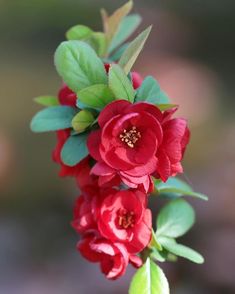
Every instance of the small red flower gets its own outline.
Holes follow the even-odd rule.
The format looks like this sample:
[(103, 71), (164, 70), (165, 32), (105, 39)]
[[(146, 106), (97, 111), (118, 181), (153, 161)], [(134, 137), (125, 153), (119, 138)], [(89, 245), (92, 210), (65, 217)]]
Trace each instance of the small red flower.
[(124, 243), (129, 253), (138, 253), (146, 247), (150, 241), (151, 237), (151, 226), (152, 228), (151, 214), (150, 210), (146, 208), (146, 194), (139, 191), (133, 191), (127, 190), (125, 191), (116, 191), (114, 192), (104, 199), (100, 207), (100, 211), (98, 219), (98, 226), (100, 234), (104, 237), (115, 242)]
[(99, 262), (100, 264), (101, 270), (105, 275), (108, 279), (116, 279), (120, 277), (125, 274), (127, 266), (130, 261), (134, 266), (138, 267), (142, 265), (142, 261), (138, 256), (130, 255), (124, 245), (120, 243), (114, 243), (109, 240), (100, 237), (100, 236), (94, 234), (90, 234), (85, 236), (80, 242), (78, 242), (77, 248), (83, 256), (87, 259), (92, 262)]
[(66, 84), (63, 84), (63, 85), (58, 94), (59, 101), (61, 105), (76, 107), (77, 95), (71, 90), (70, 90)]
[(165, 112), (162, 124), (163, 132), (163, 141), (156, 155), (158, 159), (157, 177), (160, 177), (164, 182), (171, 176), (175, 176), (179, 173), (183, 173), (183, 168), (181, 164), (187, 144), (189, 143), (190, 137), (190, 132), (187, 126), (187, 123), (185, 119), (177, 118), (172, 119), (172, 115), (177, 110), (175, 109)]
[(143, 80), (139, 73), (135, 72), (132, 72), (131, 75), (131, 77), (134, 89), (138, 89), (141, 85)]

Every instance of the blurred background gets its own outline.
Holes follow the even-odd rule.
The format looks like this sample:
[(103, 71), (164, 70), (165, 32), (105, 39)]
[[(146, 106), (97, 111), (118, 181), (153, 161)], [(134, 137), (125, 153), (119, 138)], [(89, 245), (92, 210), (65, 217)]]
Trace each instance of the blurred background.
[[(72, 204), (78, 192), (72, 180), (58, 178), (58, 168), (51, 160), (51, 151), (56, 143), (54, 134), (32, 134), (29, 129), (29, 123), (32, 115), (41, 108), (32, 102), (32, 98), (44, 94), (56, 94), (61, 83), (53, 67), (53, 54), (57, 46), (64, 38), (65, 31), (74, 24), (85, 24), (97, 30), (102, 28), (99, 8), (104, 7), (110, 12), (122, 5), (124, 1), (92, 0), (0, 0), (0, 100), (1, 104), (0, 111), (0, 294), (51, 294), (126, 293), (134, 269), (129, 269), (126, 276), (115, 282), (106, 281), (99, 271), (98, 266), (87, 262), (76, 252), (75, 247), (78, 238), (69, 225), (72, 218)], [(184, 161), (185, 177), (196, 190), (209, 195), (209, 203), (198, 200), (191, 201), (197, 211), (197, 224), (183, 241), (187, 245), (191, 246), (202, 253), (206, 260), (205, 264), (200, 266), (181, 259), (177, 264), (164, 264), (163, 267), (170, 282), (173, 294), (226, 294), (235, 293), (235, 177), (235, 118), (234, 114), (235, 96), (235, 33), (235, 0), (218, 1), (212, 0), (158, 0), (135, 0), (135, 11), (144, 16), (140, 31), (152, 23), (154, 28), (145, 48), (135, 67), (142, 75), (151, 74), (158, 79), (162, 87), (172, 99), (173, 103), (180, 104), (180, 115), (188, 118), (192, 132), (192, 139)]]

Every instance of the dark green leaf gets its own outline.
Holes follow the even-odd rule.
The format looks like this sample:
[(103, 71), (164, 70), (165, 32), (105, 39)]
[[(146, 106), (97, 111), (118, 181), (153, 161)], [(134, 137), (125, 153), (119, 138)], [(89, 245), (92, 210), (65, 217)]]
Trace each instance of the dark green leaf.
[(144, 101), (155, 104), (167, 104), (169, 103), (169, 99), (166, 94), (162, 91), (158, 83), (152, 76), (149, 76), (145, 78), (140, 88), (138, 88), (136, 97), (135, 101), (137, 102), (140, 101)]
[(188, 247), (177, 243), (174, 239), (165, 237), (160, 237), (159, 240), (164, 248), (168, 250), (170, 252), (176, 255), (187, 259), (191, 261), (196, 263), (201, 264), (204, 262), (204, 259), (201, 254), (200, 254), (194, 250)]
[(137, 28), (141, 22), (141, 17), (137, 14), (133, 14), (123, 18), (122, 22), (120, 23), (119, 28), (117, 32), (112, 40), (111, 44), (109, 48), (109, 53), (122, 44)]
[(61, 44), (57, 49), (55, 55), (55, 64), (58, 72), (62, 78), (64, 82), (68, 85), (70, 89), (77, 93), (81, 89), (88, 87), (94, 84), (100, 84), (98, 83), (107, 84), (107, 77), (103, 63), (98, 57), (93, 49), (87, 44), (81, 41), (66, 41)]
[(64, 145), (61, 152), (61, 156), (63, 163), (69, 166), (74, 166), (87, 156), (89, 152), (88, 151), (86, 141), (87, 143), (87, 138), (88, 134), (87, 133), (83, 133), (76, 136), (70, 136)]
[(134, 89), (131, 82), (119, 65), (113, 64), (110, 69), (109, 72), (109, 86), (112, 91), (117, 99), (123, 99), (132, 102), (134, 101), (135, 93)]
[(97, 84), (99, 85), (94, 85), (84, 89), (79, 92), (79, 100), (77, 100), (83, 103), (83, 104), (96, 109), (96, 108), (101, 109), (103, 108), (109, 103), (115, 99), (114, 95), (107, 85), (101, 84)]
[(186, 195), (202, 199), (203, 200), (208, 200), (208, 197), (205, 195), (200, 193), (194, 192), (190, 186), (183, 181), (177, 178), (173, 177), (171, 178), (169, 178), (166, 183), (161, 182), (161, 183), (155, 185), (156, 189), (160, 194), (165, 193), (173, 193), (177, 196), (175, 197), (180, 197), (184, 195)]
[(132, 280), (129, 291), (129, 294), (169, 294), (169, 287), (168, 282), (161, 268), (148, 258), (145, 264), (137, 271)]
[(76, 25), (69, 29), (66, 34), (66, 38), (69, 40), (83, 40), (88, 38), (92, 35), (93, 31), (88, 27), (83, 25)]
[(181, 199), (177, 199), (170, 202), (162, 208), (157, 218), (157, 231), (156, 233), (158, 238), (161, 236), (165, 236), (174, 238), (179, 237), (185, 234), (193, 225), (195, 221), (195, 213), (191, 205), (188, 204), (185, 200)]
[(119, 65), (123, 68), (124, 71), (127, 75), (129, 73), (136, 60), (138, 56), (142, 50), (145, 43), (150, 33), (152, 27), (151, 26), (144, 31), (133, 41), (132, 41), (124, 52), (119, 61)]
[(36, 114), (33, 118), (31, 122), (31, 130), (35, 132), (41, 132), (54, 131), (69, 128), (71, 127), (71, 122), (76, 113), (76, 109), (66, 106), (54, 106), (42, 110)]
[(76, 114), (72, 121), (72, 126), (75, 131), (79, 133), (80, 132), (82, 132), (93, 123), (95, 119), (92, 113), (87, 110), (81, 110), (80, 112)]
[(57, 97), (53, 96), (41, 96), (34, 98), (34, 101), (39, 104), (45, 106), (55, 106), (59, 105), (59, 102)]

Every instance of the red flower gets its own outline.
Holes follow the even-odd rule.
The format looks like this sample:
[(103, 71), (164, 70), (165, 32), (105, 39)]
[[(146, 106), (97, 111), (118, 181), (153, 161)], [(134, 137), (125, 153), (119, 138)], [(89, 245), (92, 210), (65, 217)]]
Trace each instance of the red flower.
[(170, 119), (174, 111), (167, 111), (163, 113), (155, 106), (149, 103), (141, 102), (134, 104), (124, 100), (119, 100), (113, 102), (106, 106), (100, 114), (98, 120), (101, 130), (91, 133), (88, 139), (88, 148), (92, 157), (98, 161), (92, 170), (93, 173), (107, 180), (118, 174), (122, 181), (131, 188), (135, 188), (141, 186), (147, 192), (151, 191), (152, 183), (150, 176), (154, 174), (166, 181), (168, 177), (183, 171), (180, 162), (182, 160), (184, 151), (189, 140), (189, 131), (185, 120), (181, 119)]
[(124, 191), (116, 191), (114, 192), (104, 199), (100, 207), (100, 211), (98, 219), (98, 226), (100, 234), (104, 237), (114, 242), (124, 243), (129, 253), (138, 253), (146, 247), (150, 241), (151, 237), (151, 229), (152, 225), (151, 218), (151, 213), (149, 209), (146, 209), (146, 194), (139, 191), (133, 191), (128, 190)]
[(76, 95), (72, 90), (70, 90), (66, 84), (63, 84), (63, 85), (58, 94), (59, 101), (61, 105), (76, 107), (77, 96)]
[(88, 146), (91, 156), (98, 161), (93, 170), (94, 174), (101, 176), (114, 176), (117, 172), (124, 183), (133, 188), (143, 185), (145, 191), (148, 192), (152, 184), (150, 176), (157, 168), (157, 163), (156, 152), (162, 141), (163, 135), (161, 126), (159, 120), (162, 116), (161, 112), (153, 105), (146, 103), (131, 104), (130, 102), (123, 100), (119, 100), (113, 102), (106, 106), (99, 116), (98, 120), (101, 130), (90, 135), (88, 139)]
[(124, 274), (128, 265), (129, 261), (137, 267), (141, 266), (142, 262), (140, 258), (134, 255), (130, 255), (124, 245), (119, 243), (113, 243), (109, 240), (100, 237), (93, 234), (86, 235), (78, 244), (77, 248), (83, 256), (87, 259), (92, 262), (100, 262), (101, 271), (105, 274), (108, 279), (116, 279)]

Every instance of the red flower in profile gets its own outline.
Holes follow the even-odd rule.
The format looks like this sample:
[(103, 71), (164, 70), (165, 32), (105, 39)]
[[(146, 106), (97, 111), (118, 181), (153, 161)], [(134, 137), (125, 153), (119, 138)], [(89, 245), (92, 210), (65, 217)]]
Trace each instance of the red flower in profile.
[(151, 216), (151, 211), (146, 208), (146, 199), (147, 195), (137, 190), (135, 191), (125, 190), (127, 191), (115, 191), (104, 199), (99, 209), (98, 226), (99, 231), (102, 236), (114, 242), (124, 243), (129, 253), (138, 253), (146, 247), (150, 241), (151, 237), (151, 229), (152, 225)]
[(77, 248), (83, 256), (87, 259), (92, 262), (99, 262), (100, 264), (101, 270), (105, 275), (108, 279), (116, 279), (124, 275), (129, 261), (135, 266), (137, 267), (141, 266), (142, 262), (140, 258), (134, 255), (130, 255), (124, 245), (119, 243), (114, 243), (109, 240), (103, 238), (96, 234), (89, 234), (84, 236), (82, 240), (78, 243)]
[(94, 215), (93, 202), (90, 198), (89, 200), (83, 195), (81, 195), (81, 196), (77, 198), (74, 209), (74, 219), (71, 224), (72, 226), (77, 232), (82, 234), (87, 232), (90, 230), (96, 229), (96, 224)]
[(187, 144), (189, 143), (190, 137), (190, 132), (185, 119), (177, 118), (172, 118), (173, 113), (178, 109), (175, 109), (165, 112), (163, 118), (162, 124), (163, 134), (163, 141), (156, 155), (158, 159), (158, 166), (156, 176), (161, 178), (164, 182), (171, 176), (175, 176), (179, 173), (183, 173), (183, 169), (181, 164)]

